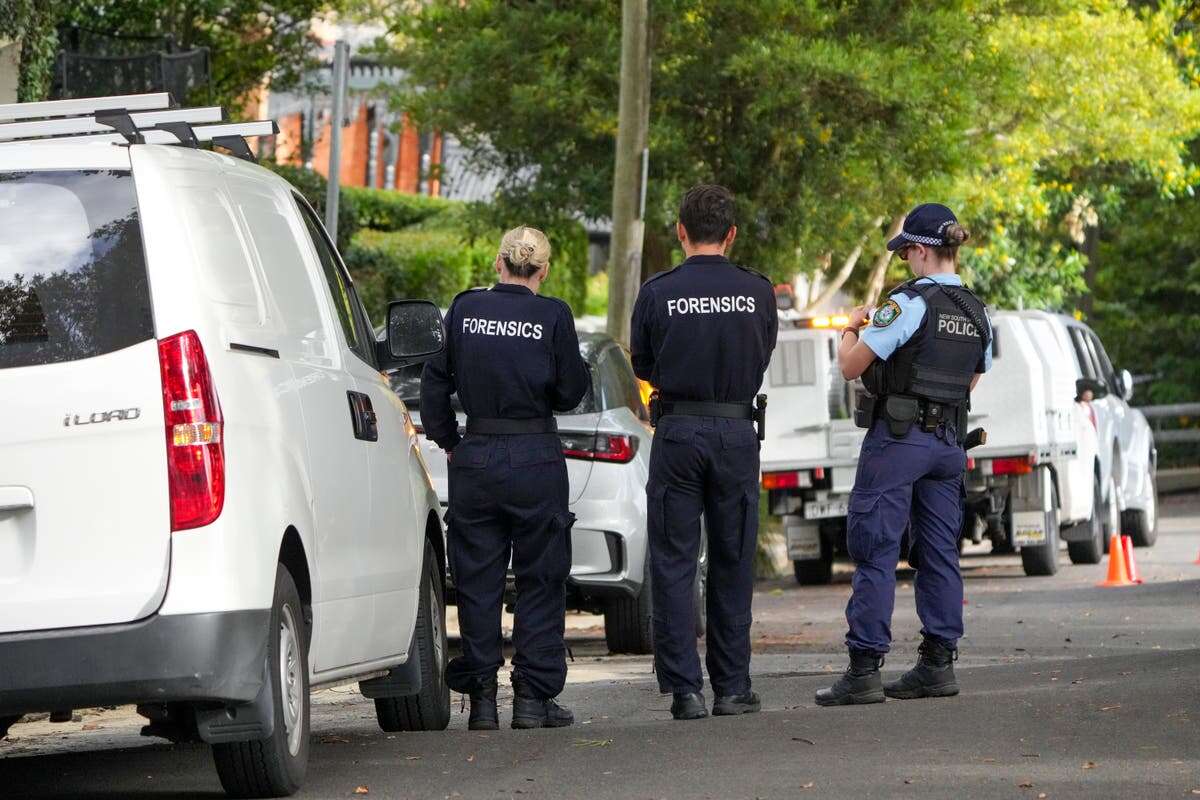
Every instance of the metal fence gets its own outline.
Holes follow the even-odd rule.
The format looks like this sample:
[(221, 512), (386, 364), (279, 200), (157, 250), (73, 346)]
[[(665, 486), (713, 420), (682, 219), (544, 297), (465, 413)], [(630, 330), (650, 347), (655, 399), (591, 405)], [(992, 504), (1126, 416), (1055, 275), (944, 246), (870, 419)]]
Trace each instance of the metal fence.
[[(1200, 428), (1197, 424), (1200, 419), (1200, 403), (1181, 403), (1153, 406), (1145, 406), (1137, 408), (1150, 420), (1156, 443), (1179, 442), (1200, 442)], [(1167, 429), (1163, 429), (1162, 425), (1164, 420), (1174, 419), (1181, 423), (1183, 418), (1189, 418), (1192, 426)]]

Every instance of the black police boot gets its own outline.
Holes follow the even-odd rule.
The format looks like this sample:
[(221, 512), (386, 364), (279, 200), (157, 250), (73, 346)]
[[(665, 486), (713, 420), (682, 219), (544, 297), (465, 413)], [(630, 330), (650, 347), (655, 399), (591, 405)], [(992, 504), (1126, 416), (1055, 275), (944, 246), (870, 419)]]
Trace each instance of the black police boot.
[(673, 696), (671, 712), (675, 720), (692, 720), (706, 718), (708, 714), (704, 696), (701, 692), (676, 692)]
[(754, 691), (748, 691), (742, 694), (722, 696), (717, 696), (714, 703), (713, 712), (714, 716), (737, 715), (759, 712), (761, 705), (759, 696)]
[(470, 730), (498, 730), (499, 726), (497, 703), (497, 682), (494, 677), (469, 693), (471, 706), (468, 726)]
[(957, 651), (934, 639), (925, 638), (919, 648), (919, 658), (915, 667), (901, 675), (899, 679), (884, 684), (884, 692), (887, 697), (899, 699), (913, 699), (927, 697), (946, 697), (958, 695), (959, 690), (953, 668), (953, 662), (957, 657)]
[(819, 690), (814, 697), (817, 705), (826, 706), (879, 703), (885, 700), (879, 668), (883, 665), (883, 657), (868, 651), (850, 650), (850, 665), (844, 674), (831, 688)]
[(536, 697), (528, 685), (514, 676), (513, 683), (514, 691), (512, 729), (554, 728), (565, 727), (573, 725), (574, 719), (572, 712), (559, 706), (554, 699), (544, 699)]

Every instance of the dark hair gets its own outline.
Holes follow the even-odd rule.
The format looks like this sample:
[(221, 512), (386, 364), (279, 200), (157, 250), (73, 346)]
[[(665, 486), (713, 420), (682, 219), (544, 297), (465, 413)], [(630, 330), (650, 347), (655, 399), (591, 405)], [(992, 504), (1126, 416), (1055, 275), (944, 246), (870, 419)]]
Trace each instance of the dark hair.
[(958, 223), (951, 223), (941, 235), (946, 242), (946, 245), (931, 247), (938, 259), (945, 260), (954, 260), (957, 264), (957, 255), (959, 246), (968, 240), (970, 236), (969, 231)]
[(721, 243), (734, 225), (734, 199), (732, 193), (723, 186), (711, 184), (701, 184), (687, 191), (682, 199), (679, 214), (679, 221), (687, 231), (688, 238), (695, 244)]

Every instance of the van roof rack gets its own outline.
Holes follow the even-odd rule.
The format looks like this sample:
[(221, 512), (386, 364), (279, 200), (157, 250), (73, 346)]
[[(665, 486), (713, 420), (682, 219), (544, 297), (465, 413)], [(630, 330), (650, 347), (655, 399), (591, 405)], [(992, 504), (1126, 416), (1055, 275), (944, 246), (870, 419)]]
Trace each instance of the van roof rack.
[(194, 148), (205, 142), (229, 150), (239, 158), (253, 160), (253, 155), (244, 138), (276, 135), (279, 129), (274, 121), (226, 122), (221, 107), (173, 108), (169, 93), (146, 94), (0, 105), (0, 147), (22, 144), (180, 144)]

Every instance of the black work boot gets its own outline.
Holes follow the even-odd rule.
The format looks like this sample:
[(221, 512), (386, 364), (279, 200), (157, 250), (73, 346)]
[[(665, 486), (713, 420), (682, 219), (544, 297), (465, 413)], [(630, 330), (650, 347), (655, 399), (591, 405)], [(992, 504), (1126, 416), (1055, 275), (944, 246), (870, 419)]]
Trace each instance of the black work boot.
[(708, 713), (703, 692), (675, 692), (673, 696), (671, 711), (674, 720), (693, 720), (707, 717)]
[(850, 665), (844, 674), (830, 688), (819, 690), (814, 697), (817, 705), (826, 706), (879, 703), (885, 700), (879, 668), (883, 665), (883, 656), (868, 651), (850, 650)]
[(494, 676), (491, 680), (483, 683), (470, 692), (470, 702), (471, 706), (468, 726), (470, 730), (498, 730), (499, 726), (497, 703), (497, 682)]
[(536, 696), (527, 684), (514, 676), (513, 683), (514, 692), (512, 729), (554, 728), (571, 726), (574, 721), (573, 713), (559, 706), (554, 699), (543, 699)]
[(887, 697), (899, 699), (913, 699), (927, 697), (946, 697), (958, 695), (959, 690), (953, 668), (953, 662), (957, 657), (957, 651), (932, 638), (925, 638), (919, 648), (919, 657), (916, 666), (902, 675), (897, 680), (884, 683), (884, 692)]
[(755, 692), (748, 690), (744, 693), (736, 695), (717, 696), (714, 703), (713, 712), (714, 716), (737, 715), (759, 712), (761, 705), (759, 697)]

